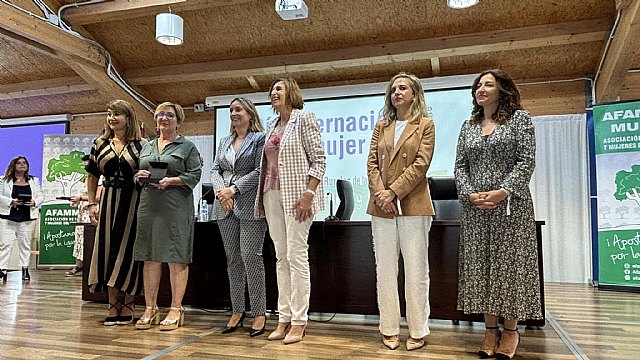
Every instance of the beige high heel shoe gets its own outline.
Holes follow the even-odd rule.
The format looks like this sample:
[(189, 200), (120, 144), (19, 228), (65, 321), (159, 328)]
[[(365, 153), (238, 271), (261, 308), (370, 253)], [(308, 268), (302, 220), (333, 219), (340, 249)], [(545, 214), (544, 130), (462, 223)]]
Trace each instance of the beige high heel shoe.
[(504, 328), (503, 336), (500, 341), (499, 347), (495, 355), (495, 359), (513, 359), (520, 341), (520, 335), (518, 331), (518, 328), (514, 329), (510, 329)]
[(484, 359), (494, 357), (496, 353), (499, 346), (500, 341), (502, 334), (498, 326), (493, 327), (485, 327), (485, 333), (484, 338), (481, 349), (477, 353), (480, 359)]
[[(285, 344), (291, 344), (296, 343), (302, 341), (303, 337), (305, 336), (306, 326), (307, 325), (292, 325), (290, 330), (286, 335), (283, 340), (284, 345)], [(301, 326), (302, 328), (302, 332), (298, 334), (293, 334), (292, 331), (294, 330), (294, 326)]]
[[(281, 340), (285, 338), (286, 334), (290, 327), (290, 323), (278, 323), (278, 325), (274, 331), (268, 336), (268, 340)], [(281, 324), (285, 324), (283, 328)]]
[(170, 310), (177, 311), (178, 311), (180, 315), (178, 319), (171, 320), (167, 320), (166, 317), (162, 322), (161, 320), (159, 329), (162, 331), (168, 331), (177, 329), (178, 327), (183, 325), (184, 323), (184, 309), (181, 305), (181, 307), (170, 307)]
[(145, 308), (145, 314), (149, 309), (151, 312), (151, 317), (141, 317), (135, 324), (135, 328), (139, 330), (145, 330), (150, 328), (151, 324), (158, 325), (159, 323), (159, 316), (160, 314), (157, 306), (149, 307), (151, 306)]
[(385, 346), (391, 350), (396, 350), (399, 346), (399, 337), (398, 335), (388, 336), (384, 336), (383, 334), (382, 341), (384, 345)]

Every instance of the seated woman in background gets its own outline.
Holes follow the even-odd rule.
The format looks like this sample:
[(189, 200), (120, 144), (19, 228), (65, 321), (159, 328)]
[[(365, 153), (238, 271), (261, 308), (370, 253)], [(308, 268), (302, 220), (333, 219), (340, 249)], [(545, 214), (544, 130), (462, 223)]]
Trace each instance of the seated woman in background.
[[(519, 91), (510, 76), (501, 70), (487, 70), (478, 76), (472, 85), (473, 105), (471, 119), (463, 124), (459, 135), (455, 165), (456, 184), (462, 206), (461, 233), (459, 252), (459, 272), (458, 309), (466, 313), (483, 313), (485, 322), (485, 337), (478, 355), (482, 358), (495, 357), (501, 359), (512, 359), (520, 340), (517, 325), (519, 319), (542, 319), (535, 220), (533, 204), (529, 186), (535, 164), (535, 134), (530, 115), (521, 108)], [(497, 320), (504, 317), (504, 332), (500, 331)]]
[(200, 154), (194, 144), (182, 136), (178, 135), (178, 129), (185, 117), (183, 108), (177, 104), (166, 102), (157, 106), (154, 114), (159, 132), (159, 137), (146, 144), (140, 153), (140, 169), (136, 176), (139, 182), (145, 182), (151, 175), (152, 162), (164, 163), (166, 167), (166, 175), (162, 178), (148, 183), (143, 187), (138, 214), (138, 222), (134, 258), (138, 261), (144, 261), (144, 288), (146, 307), (144, 314), (136, 323), (136, 329), (149, 329), (151, 325), (159, 323), (159, 310), (157, 306), (157, 297), (162, 271), (162, 263), (168, 263), (170, 275), (172, 295), (171, 307), (166, 317), (160, 324), (160, 330), (173, 330), (184, 324), (184, 311), (182, 303), (188, 279), (188, 264), (192, 262), (194, 226), (194, 205), (193, 188), (198, 184), (201, 174)]
[(37, 207), (43, 200), (39, 179), (29, 174), (29, 163), (25, 156), (17, 156), (11, 160), (0, 182), (0, 276), (5, 283), (7, 279), (7, 269), (9, 260), (14, 244), (17, 243), (19, 250), (19, 261), (22, 268), (22, 280), (30, 280), (30, 274), (28, 270), (33, 234), (38, 218), (38, 211)]
[(248, 282), (248, 291), (250, 299), (251, 313), (254, 318), (250, 337), (258, 336), (264, 332), (266, 321), (265, 273), (262, 252), (266, 228), (265, 219), (256, 219), (253, 212), (260, 171), (260, 164), (265, 138), (264, 129), (256, 109), (252, 102), (243, 98), (236, 98), (230, 103), (231, 135), (221, 139), (211, 173), (211, 177), (216, 196), (213, 211), (214, 217), (217, 221), (225, 248), (233, 314), (222, 333), (233, 333), (245, 318), (245, 288)]
[(382, 120), (378, 121), (373, 132), (367, 164), (370, 194), (367, 213), (373, 216), (371, 222), (376, 263), (376, 281), (380, 319), (380, 331), (383, 336), (383, 344), (392, 350), (398, 348), (401, 316), (398, 289), (398, 261), (401, 252), (404, 261), (406, 314), (410, 335), (406, 342), (406, 350), (419, 349), (425, 345), (424, 337), (429, 334), (428, 319), (430, 314), (429, 289), (428, 236), (434, 212), (430, 196), (426, 174), (432, 160), (435, 142), (435, 129), (433, 120), (428, 116), (421, 81), (413, 75), (401, 73), (392, 78), (387, 87)]

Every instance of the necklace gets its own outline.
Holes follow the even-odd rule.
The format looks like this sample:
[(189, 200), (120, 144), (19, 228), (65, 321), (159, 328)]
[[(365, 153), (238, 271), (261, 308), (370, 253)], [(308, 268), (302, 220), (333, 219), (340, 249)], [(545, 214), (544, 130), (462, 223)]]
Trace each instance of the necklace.
[(282, 124), (280, 120), (279, 120), (274, 130), (275, 133), (278, 133), (283, 130), (282, 129), (286, 128), (287, 123)]

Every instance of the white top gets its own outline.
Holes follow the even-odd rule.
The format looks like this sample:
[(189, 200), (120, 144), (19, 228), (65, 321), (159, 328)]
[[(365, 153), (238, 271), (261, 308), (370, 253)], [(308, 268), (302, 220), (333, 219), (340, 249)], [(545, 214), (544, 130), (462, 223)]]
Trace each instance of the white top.
[(396, 124), (394, 136), (394, 147), (396, 146), (398, 141), (402, 134), (408, 122), (408, 120), (395, 120)]
[[(395, 120), (396, 124), (394, 136), (394, 147), (396, 146), (398, 141), (402, 134), (408, 122), (408, 120)], [(398, 211), (399, 215), (402, 215), (401, 207), (400, 206), (400, 202), (398, 198), (396, 198), (396, 204)]]

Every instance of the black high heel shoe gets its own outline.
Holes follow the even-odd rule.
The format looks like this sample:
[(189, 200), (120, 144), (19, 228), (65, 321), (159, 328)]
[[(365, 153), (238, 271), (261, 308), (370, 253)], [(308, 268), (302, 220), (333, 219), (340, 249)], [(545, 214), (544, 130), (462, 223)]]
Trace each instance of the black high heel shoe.
[(131, 311), (131, 315), (118, 315), (116, 320), (116, 324), (119, 325), (127, 325), (132, 323), (133, 321), (134, 316), (135, 312), (135, 300), (132, 301), (128, 303), (123, 303), (123, 305), (119, 312), (121, 312), (125, 307)]
[(119, 307), (120, 303), (119, 299), (117, 302), (116, 300), (116, 304), (113, 304), (109, 303), (109, 306), (108, 311), (115, 307), (118, 312), (118, 314), (114, 316), (107, 316), (103, 322), (104, 326), (112, 326), (117, 325), (117, 322), (120, 318), (120, 314), (119, 316), (120, 310), (122, 308)]
[(234, 332), (239, 327), (237, 326), (243, 327), (243, 322), (246, 316), (246, 314), (244, 311), (241, 316), (239, 321), (233, 326), (225, 326), (221, 332), (222, 334), (226, 334)]
[(7, 270), (5, 269), (0, 269), (0, 278), (2, 278), (2, 280), (5, 284), (7, 281)]
[(251, 328), (251, 330), (249, 334), (250, 337), (255, 337), (261, 335), (265, 332), (266, 325), (266, 315), (260, 315), (258, 316), (263, 316), (265, 319), (265, 320), (261, 329), (257, 329)]
[(22, 280), (29, 281), (30, 281), (30, 276), (28, 268), (24, 268), (23, 266), (22, 271)]

